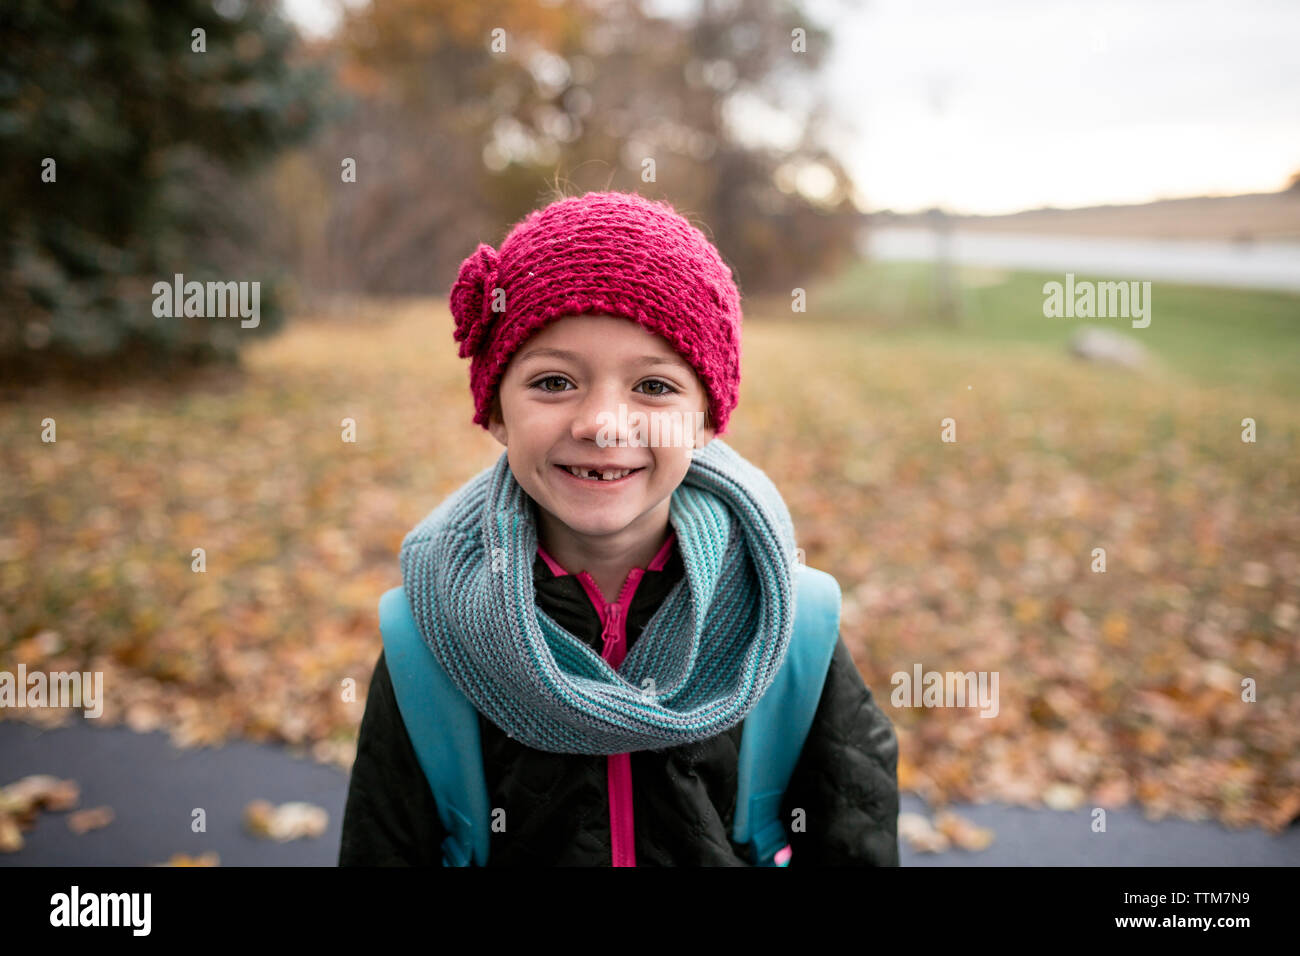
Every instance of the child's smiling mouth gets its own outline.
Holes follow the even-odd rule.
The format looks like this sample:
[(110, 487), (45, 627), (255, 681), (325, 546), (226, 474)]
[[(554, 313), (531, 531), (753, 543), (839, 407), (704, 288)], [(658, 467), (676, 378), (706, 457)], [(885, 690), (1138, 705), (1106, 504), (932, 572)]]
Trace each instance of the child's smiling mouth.
[(591, 487), (621, 486), (633, 480), (645, 468), (604, 468), (600, 473), (594, 469), (581, 466), (569, 466), (556, 464), (554, 467), (573, 483)]

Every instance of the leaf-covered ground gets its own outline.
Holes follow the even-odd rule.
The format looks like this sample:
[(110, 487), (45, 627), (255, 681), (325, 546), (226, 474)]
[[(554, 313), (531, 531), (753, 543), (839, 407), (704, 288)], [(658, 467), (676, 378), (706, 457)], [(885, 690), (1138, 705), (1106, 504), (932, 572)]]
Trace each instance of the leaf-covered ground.
[[(771, 475), (790, 507), (809, 563), (835, 574), (844, 592), (842, 631), (868, 683), (900, 733), (900, 784), (934, 802), (993, 799), (1063, 807), (1141, 804), (1153, 817), (1168, 814), (1277, 829), (1300, 813), (1300, 416), (1293, 393), (1249, 379), (1206, 381), (1176, 355), (1146, 376), (1079, 363), (1044, 343), (962, 333), (902, 335), (866, 317), (765, 316), (761, 305), (747, 310), (741, 403), (726, 440)], [(134, 386), (91, 394), (50, 386), (0, 406), (0, 669), (103, 670), (105, 723), (167, 729), (180, 746), (212, 744), (231, 736), (301, 745), (320, 759), (348, 766), (379, 646), (375, 604), (400, 578), (396, 553), (405, 532), (461, 483), (496, 460), (502, 447), (472, 423), (466, 364), (457, 357), (445, 301), (429, 300), (360, 306), (342, 318), (309, 317), (247, 356), (246, 372), (209, 377), (189, 388)], [(894, 707), (891, 676), (923, 671), (998, 672), (999, 709)], [(46, 721), (83, 719), (65, 711), (10, 709), (0, 717)], [(1240, 440), (1245, 417), (1257, 421), (1258, 442)], [(44, 418), (57, 422), (57, 443), (40, 441)], [(940, 441), (944, 418), (955, 420), (956, 442)], [(205, 549), (206, 572), (192, 572), (193, 549)], [(343, 419), (356, 421), (356, 443), (342, 441)], [(1255, 681), (1255, 701), (1243, 701), (1243, 678)], [(1105, 549), (1105, 572), (1093, 571), (1095, 548)], [(983, 300), (984, 317), (1005, 305)]]

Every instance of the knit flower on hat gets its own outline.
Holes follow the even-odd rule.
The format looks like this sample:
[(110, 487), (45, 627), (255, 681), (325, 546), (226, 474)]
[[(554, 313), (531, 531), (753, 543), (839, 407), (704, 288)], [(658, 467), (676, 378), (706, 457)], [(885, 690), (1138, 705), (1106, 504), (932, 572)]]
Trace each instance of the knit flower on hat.
[(487, 338), (496, 315), (491, 308), (497, 281), (498, 254), (491, 245), (480, 243), (475, 251), (461, 263), (457, 280), (450, 293), (451, 308), (455, 321), (454, 339), (461, 343), (458, 354), (462, 359), (478, 355)]

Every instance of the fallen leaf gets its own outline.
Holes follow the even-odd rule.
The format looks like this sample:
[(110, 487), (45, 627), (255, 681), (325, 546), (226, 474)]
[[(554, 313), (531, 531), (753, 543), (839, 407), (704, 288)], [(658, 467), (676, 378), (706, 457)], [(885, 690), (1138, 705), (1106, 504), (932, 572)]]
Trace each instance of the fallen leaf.
[(0, 812), (0, 852), (16, 852), (22, 849), (24, 842), (18, 822), (8, 813)]
[(933, 827), (928, 819), (922, 815), (905, 811), (898, 816), (898, 835), (904, 839), (918, 852), (937, 853), (949, 849), (950, 842), (947, 836)]
[(1269, 566), (1261, 562), (1244, 562), (1242, 569), (1242, 581), (1250, 586), (1260, 588), (1267, 587), (1270, 581), (1271, 573)]
[(244, 814), (245, 827), (255, 835), (282, 842), (304, 837), (316, 837), (323, 833), (328, 823), (328, 814), (323, 808), (304, 802), (291, 802), (276, 806), (264, 800), (253, 800), (246, 806)]
[(1050, 785), (1043, 791), (1042, 798), (1045, 805), (1054, 810), (1072, 810), (1081, 806), (1085, 798), (1084, 791), (1076, 785), (1070, 784), (1056, 783)]
[(900, 755), (897, 764), (897, 776), (898, 786), (901, 791), (905, 791), (912, 790), (916, 784), (917, 771), (914, 765), (907, 757)]
[(1280, 801), (1270, 820), (1270, 826), (1275, 832), (1284, 829), (1300, 816), (1300, 788), (1292, 791)]
[(957, 846), (965, 850), (976, 851), (985, 849), (994, 841), (994, 830), (980, 827), (950, 811), (943, 811), (935, 816), (934, 827)]
[(160, 866), (179, 867), (212, 867), (219, 866), (219, 856), (214, 850), (195, 857), (180, 853), (174, 854), (168, 861)]
[(0, 789), (0, 813), (7, 813), (19, 818), (30, 818), (38, 810), (63, 811), (75, 806), (79, 797), (79, 787), (74, 780), (62, 780), (50, 775), (30, 775)]
[(113, 809), (109, 805), (77, 811), (69, 815), (67, 819), (68, 825), (71, 830), (79, 835), (106, 826), (114, 820), (115, 816)]
[(1127, 618), (1122, 614), (1113, 611), (1105, 617), (1102, 624), (1101, 635), (1105, 643), (1114, 647), (1123, 647), (1127, 644), (1128, 626)]
[(1280, 602), (1274, 608), (1272, 614), (1272, 622), (1279, 628), (1283, 630), (1291, 630), (1300, 616), (1300, 612), (1295, 604), (1287, 602)]
[(1129, 802), (1132, 794), (1132, 786), (1126, 778), (1111, 778), (1100, 783), (1096, 788), (1093, 794), (1094, 801), (1100, 806), (1113, 808), (1122, 806)]

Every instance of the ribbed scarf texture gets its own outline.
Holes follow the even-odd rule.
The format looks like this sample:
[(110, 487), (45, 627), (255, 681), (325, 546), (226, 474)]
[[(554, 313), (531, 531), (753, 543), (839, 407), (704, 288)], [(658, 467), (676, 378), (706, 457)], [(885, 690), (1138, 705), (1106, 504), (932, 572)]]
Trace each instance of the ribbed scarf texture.
[(741, 722), (771, 684), (784, 659), (793, 629), (794, 528), (788, 509), (768, 476), (716, 437), (693, 455), (687, 475), (671, 495), (669, 515), (686, 572), (651, 618), (617, 671), (592, 647), (560, 626), (536, 606), (533, 567), (538, 545), (535, 504), (512, 475), (506, 454), (449, 496), (404, 537), (400, 558), (404, 587), (418, 628), (442, 667), (477, 709), (513, 738), (536, 750), (601, 755), (669, 748), (714, 737)]

